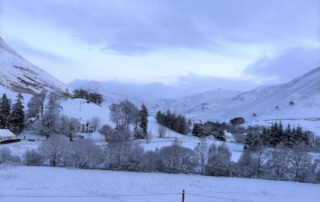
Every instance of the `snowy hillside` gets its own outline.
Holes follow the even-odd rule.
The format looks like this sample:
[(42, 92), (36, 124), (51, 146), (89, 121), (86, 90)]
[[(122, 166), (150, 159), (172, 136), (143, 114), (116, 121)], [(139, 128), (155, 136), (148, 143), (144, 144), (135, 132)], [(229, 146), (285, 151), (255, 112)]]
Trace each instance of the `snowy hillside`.
[(278, 119), (315, 119), (319, 118), (320, 110), (320, 68), (317, 68), (292, 81), (284, 84), (258, 88), (238, 95), (225, 101), (222, 105), (215, 107), (209, 107), (204, 110), (200, 110), (196, 113), (194, 113), (194, 117), (201, 119), (208, 119), (229, 120), (234, 117), (242, 116), (251, 121), (257, 120)]
[(212, 108), (213, 109), (224, 104), (227, 100), (241, 93), (240, 91), (236, 91), (221, 89), (216, 89), (206, 92), (192, 95), (184, 97), (177, 99), (158, 99), (154, 101), (149, 107), (151, 110), (156, 111), (160, 110), (163, 111), (169, 109), (178, 113), (186, 114), (191, 117), (196, 113), (202, 112)]
[(131, 101), (135, 103), (141, 105), (139, 104), (143, 102), (137, 102), (131, 97), (122, 94), (112, 90), (109, 86), (105, 85), (104, 82), (102, 82), (91, 80), (76, 80), (67, 85), (71, 91), (75, 89), (81, 89), (89, 91), (87, 92), (92, 92), (102, 94), (103, 96), (104, 102), (107, 104), (117, 103), (126, 99)]
[(61, 93), (65, 90), (65, 85), (57, 79), (52, 76), (29, 62), (22, 57), (16, 52), (0, 37), (0, 86), (15, 91), (31, 94), (38, 92), (44, 89)]

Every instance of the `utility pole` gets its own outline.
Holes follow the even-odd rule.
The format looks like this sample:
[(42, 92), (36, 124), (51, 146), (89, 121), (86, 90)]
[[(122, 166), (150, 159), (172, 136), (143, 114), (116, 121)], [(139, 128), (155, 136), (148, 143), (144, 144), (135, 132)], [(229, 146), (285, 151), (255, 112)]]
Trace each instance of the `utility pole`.
[(185, 190), (183, 190), (182, 193), (182, 202), (186, 201), (185, 200)]

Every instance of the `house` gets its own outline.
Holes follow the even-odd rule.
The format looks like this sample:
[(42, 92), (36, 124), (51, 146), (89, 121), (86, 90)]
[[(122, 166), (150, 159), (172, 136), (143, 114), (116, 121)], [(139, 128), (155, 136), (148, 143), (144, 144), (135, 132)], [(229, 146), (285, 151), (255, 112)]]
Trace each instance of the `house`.
[(89, 124), (89, 122), (82, 122), (80, 128), (80, 132), (83, 133), (89, 133), (94, 132), (94, 127)]
[(9, 130), (7, 129), (0, 129), (0, 144), (2, 144), (16, 142), (20, 141), (20, 139), (14, 134)]

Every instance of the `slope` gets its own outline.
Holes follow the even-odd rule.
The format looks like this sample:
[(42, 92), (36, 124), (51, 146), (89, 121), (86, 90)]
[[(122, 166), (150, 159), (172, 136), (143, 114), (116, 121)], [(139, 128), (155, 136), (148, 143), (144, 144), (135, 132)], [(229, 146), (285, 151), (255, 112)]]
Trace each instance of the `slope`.
[(46, 72), (32, 64), (26, 60), (22, 57), (15, 51), (0, 37), (0, 87), (9, 89), (13, 91), (25, 93), (29, 94), (33, 94), (45, 89), (50, 91), (54, 91), (60, 94), (64, 92), (65, 86), (63, 83)]
[(229, 120), (234, 117), (238, 116), (242, 116), (249, 120), (283, 119), (306, 119), (319, 117), (320, 111), (320, 68), (317, 68), (287, 83), (283, 84), (265, 87), (261, 87), (238, 95), (228, 100), (222, 105), (215, 108), (210, 108), (203, 112), (199, 112), (196, 116), (203, 118), (215, 117), (221, 120)]

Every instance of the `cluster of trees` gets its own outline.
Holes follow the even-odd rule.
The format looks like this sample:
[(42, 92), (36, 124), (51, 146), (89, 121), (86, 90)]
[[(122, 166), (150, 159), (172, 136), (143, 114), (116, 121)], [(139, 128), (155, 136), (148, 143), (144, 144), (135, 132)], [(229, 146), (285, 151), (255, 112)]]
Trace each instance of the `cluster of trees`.
[(97, 93), (89, 93), (88, 91), (81, 89), (77, 89), (73, 91), (73, 98), (79, 98), (87, 100), (89, 102), (96, 103), (94, 104), (100, 105), (103, 101), (103, 96), (101, 94)]
[(11, 104), (11, 100), (7, 98), (6, 94), (3, 94), (3, 95), (0, 100), (0, 128), (3, 129), (7, 129), (11, 130), (14, 134), (19, 134), (23, 131), (25, 124), (24, 125), (25, 116), (23, 102), (23, 96), (19, 93), (16, 100), (14, 104)]
[(279, 145), (274, 148), (264, 148), (248, 149), (244, 151), (238, 163), (240, 176), (247, 177), (268, 178), (280, 180), (287, 180), (315, 182), (320, 182), (320, 159), (312, 160), (312, 156), (308, 152), (308, 150), (304, 144), (294, 145), (291, 149), (283, 145)]
[(301, 126), (295, 127), (291, 127), (289, 123), (285, 129), (283, 125), (280, 121), (280, 123), (272, 123), (272, 125), (268, 127), (255, 126), (253, 127), (248, 127), (247, 132), (244, 143), (245, 145), (245, 149), (254, 149), (260, 147), (275, 147), (279, 145), (282, 145), (286, 147), (291, 148), (296, 145), (303, 144), (310, 148), (310, 149), (314, 148), (313, 143), (315, 143), (314, 139), (316, 139), (312, 133), (313, 132), (303, 130)]
[[(125, 131), (130, 132), (133, 127), (134, 135), (137, 138), (143, 139), (147, 139), (150, 137), (150, 133), (148, 131), (148, 110), (144, 104), (143, 103), (140, 110), (131, 102), (127, 100), (124, 100), (119, 103), (115, 103), (111, 104), (109, 108), (110, 110), (110, 117), (111, 121), (115, 124), (115, 130), (118, 131)], [(101, 130), (101, 134), (106, 134), (110, 133), (110, 129), (111, 127), (107, 125), (104, 125)]]
[(208, 121), (204, 123), (195, 123), (192, 130), (192, 134), (197, 137), (206, 137), (212, 135), (218, 140), (223, 141), (227, 140), (226, 139), (224, 130), (225, 131), (228, 128), (226, 123), (222, 123), (216, 122)]
[(153, 151), (145, 151), (138, 143), (134, 143), (128, 131), (118, 131), (110, 136), (107, 146), (99, 146), (90, 140), (85, 139), (81, 139), (71, 142), (64, 136), (53, 135), (36, 150), (28, 150), (23, 156), (22, 160), (17, 157), (12, 155), (9, 150), (4, 148), (0, 150), (0, 163), (12, 162), (17, 163), (22, 162), (27, 165), (39, 165), (69, 167), (97, 169), (125, 170), (132, 171), (177, 173), (194, 173), (213, 176), (226, 176), (256, 178), (265, 178), (281, 180), (292, 180), (297, 181), (320, 182), (320, 159), (312, 161), (312, 157), (308, 153), (304, 145), (297, 145), (292, 148), (288, 148), (283, 146), (260, 150), (245, 149), (238, 162), (231, 161), (231, 153), (225, 144), (218, 145), (214, 144), (210, 145), (203, 138), (193, 150), (182, 146), (178, 140), (173, 141), (172, 145), (160, 148)]
[(190, 129), (191, 121), (187, 121), (186, 117), (182, 115), (174, 113), (169, 110), (168, 109), (166, 113), (162, 113), (161, 111), (158, 111), (156, 115), (156, 119), (159, 124), (164, 126), (176, 132), (184, 135), (189, 133), (190, 131)]
[(41, 93), (33, 96), (30, 100), (27, 105), (26, 117), (27, 119), (27, 125), (26, 129), (34, 132), (38, 134), (46, 136), (48, 138), (55, 134), (62, 134), (66, 136), (71, 140), (73, 140), (73, 136), (78, 132), (80, 132), (80, 123), (78, 119), (69, 117), (61, 114), (62, 107), (60, 102), (62, 98), (54, 92), (47, 93), (46, 91), (42, 91)]

